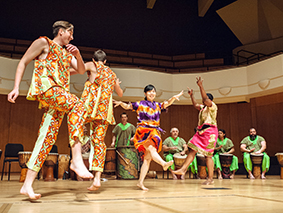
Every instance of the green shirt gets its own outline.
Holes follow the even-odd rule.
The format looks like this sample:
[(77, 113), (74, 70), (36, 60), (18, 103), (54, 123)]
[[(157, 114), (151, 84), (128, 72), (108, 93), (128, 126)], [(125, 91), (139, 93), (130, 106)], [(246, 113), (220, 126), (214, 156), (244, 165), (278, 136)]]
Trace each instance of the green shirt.
[(218, 138), (216, 144), (215, 148), (217, 148), (221, 146), (222, 145), (224, 146), (220, 149), (214, 151), (217, 153), (222, 154), (227, 152), (231, 150), (234, 146), (233, 142), (230, 140), (232, 139), (226, 138), (222, 141)]
[(118, 123), (120, 124), (116, 125), (112, 132), (116, 137), (116, 140), (115, 147), (125, 146), (129, 145), (133, 145), (133, 142), (130, 142), (130, 138), (132, 138), (134, 136), (136, 129), (132, 124), (128, 123), (125, 125), (122, 124), (122, 123)]
[(254, 148), (256, 149), (252, 152), (256, 152), (260, 150), (262, 146), (261, 143), (262, 141), (266, 141), (265, 140), (263, 137), (259, 136), (258, 135), (254, 141), (251, 141), (250, 137), (248, 136), (244, 138), (241, 142), (241, 144), (246, 144), (246, 149), (251, 150), (253, 148)]
[(177, 147), (177, 149), (169, 150), (168, 152), (164, 152), (164, 156), (166, 159), (166, 157), (169, 153), (172, 154), (178, 153), (183, 151), (184, 149), (183, 145), (186, 144), (185, 140), (182, 138), (177, 137), (175, 141), (172, 137), (169, 137), (164, 140), (163, 145), (166, 145), (168, 147)]

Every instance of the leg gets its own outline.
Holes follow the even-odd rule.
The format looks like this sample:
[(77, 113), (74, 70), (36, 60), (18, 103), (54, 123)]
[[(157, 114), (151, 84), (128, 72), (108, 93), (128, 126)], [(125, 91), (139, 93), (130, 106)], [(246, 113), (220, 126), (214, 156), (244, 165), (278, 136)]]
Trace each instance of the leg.
[(95, 121), (90, 123), (91, 135), (92, 150), (90, 156), (92, 158), (91, 165), (91, 169), (89, 170), (96, 171), (94, 180), (92, 184), (88, 189), (88, 190), (93, 191), (97, 190), (100, 188), (101, 184), (100, 179), (102, 171), (103, 172), (106, 154), (106, 146), (104, 142), (104, 140), (107, 130), (108, 126), (108, 122), (102, 121)]
[(250, 158), (250, 154), (245, 152), (244, 151), (243, 158), (244, 165), (246, 169), (249, 174), (250, 179), (255, 179), (251, 171), (252, 171), (252, 163)]
[(137, 184), (138, 187), (145, 191), (148, 191), (148, 188), (145, 187), (143, 181), (144, 183), (144, 180), (148, 172), (151, 160), (152, 160), (151, 156), (150, 151), (146, 150), (144, 155), (144, 159), (141, 169), (140, 173), (140, 177)]
[(42, 120), (38, 134), (38, 137), (36, 143), (29, 161), (27, 165), (29, 169), (27, 173), (25, 181), (19, 193), (29, 196), (31, 200), (32, 199), (37, 199), (42, 196), (39, 194), (34, 194), (32, 187), (33, 181), (34, 181), (46, 158), (56, 140), (60, 125), (63, 119), (64, 113), (51, 109), (47, 109), (44, 114)]
[(151, 145), (150, 145), (147, 147), (145, 146), (146, 151), (150, 153), (151, 157), (154, 161), (162, 166), (164, 171), (165, 171), (173, 164), (173, 160), (169, 162), (165, 162), (157, 152), (156, 148)]
[[(175, 170), (175, 167), (174, 162), (169, 168), (170, 171), (172, 175), (173, 179), (173, 180), (177, 180), (177, 176), (173, 173), (171, 172)], [(166, 163), (167, 162), (173, 161), (173, 155), (172, 154), (168, 154), (166, 157), (165, 161), (166, 159)]]
[(230, 179), (234, 179), (235, 175), (235, 173), (238, 169), (238, 158), (237, 157), (233, 155), (232, 163), (230, 167), (230, 171), (232, 172), (232, 176), (231, 174)]
[(208, 179), (202, 184), (205, 185), (210, 185), (214, 183), (213, 179), (214, 163), (212, 159), (212, 157), (210, 157), (206, 156), (206, 163), (208, 171)]
[(188, 168), (188, 167), (193, 161), (197, 152), (195, 150), (191, 149), (183, 165), (179, 170), (173, 171), (174, 174), (183, 175), (185, 174)]
[(216, 170), (217, 168), (218, 176), (219, 181), (220, 180), (224, 179), (222, 177), (221, 170), (222, 172), (221, 162), (220, 164), (219, 154), (218, 153), (213, 156), (213, 160), (215, 165)]
[(264, 154), (262, 162), (262, 172), (263, 170), (261, 177), (262, 179), (266, 179), (265, 174), (269, 169), (270, 165), (270, 158), (266, 153), (262, 153)]

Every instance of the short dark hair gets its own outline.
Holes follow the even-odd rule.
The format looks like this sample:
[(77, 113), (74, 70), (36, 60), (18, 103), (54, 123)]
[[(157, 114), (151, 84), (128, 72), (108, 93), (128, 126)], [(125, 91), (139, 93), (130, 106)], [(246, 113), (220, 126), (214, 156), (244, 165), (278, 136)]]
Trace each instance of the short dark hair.
[(257, 130), (253, 127), (252, 126), (249, 130), (249, 131), (253, 129), (256, 131)]
[(225, 135), (224, 138), (226, 138), (226, 131), (223, 129), (218, 129), (218, 131), (220, 131)]
[[(144, 89), (144, 93), (148, 93), (146, 92), (150, 91), (154, 89), (156, 92), (156, 88), (152, 85), (151, 84), (147, 85)], [(147, 100), (146, 96), (145, 99), (146, 100)]]
[(120, 115), (120, 118), (122, 118), (122, 115), (126, 115), (128, 117), (127, 113), (126, 112), (122, 112)]
[(53, 24), (52, 29), (53, 27), (53, 35), (55, 38), (58, 34), (60, 29), (68, 30), (66, 29), (68, 29), (73, 31), (74, 29), (74, 28), (73, 24), (70, 23), (66, 21), (57, 21)]
[(93, 58), (95, 61), (99, 61), (104, 62), (106, 59), (106, 54), (103, 50), (99, 49), (100, 50), (95, 51), (93, 57)]
[(214, 98), (212, 94), (210, 93), (206, 93), (206, 94), (211, 101), (213, 101)]

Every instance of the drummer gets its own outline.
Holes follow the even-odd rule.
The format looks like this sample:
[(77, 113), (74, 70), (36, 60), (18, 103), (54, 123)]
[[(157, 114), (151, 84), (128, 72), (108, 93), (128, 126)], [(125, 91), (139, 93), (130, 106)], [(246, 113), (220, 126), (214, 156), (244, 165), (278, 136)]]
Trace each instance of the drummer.
[(111, 147), (116, 147), (134, 145), (133, 141), (133, 137), (135, 133), (136, 129), (135, 126), (130, 123), (128, 123), (128, 116), (126, 112), (124, 112), (120, 115), (121, 121), (121, 122), (115, 126), (115, 127), (112, 132), (113, 135), (112, 140)]
[[(231, 154), (235, 151), (233, 142), (228, 137), (227, 139), (225, 130), (221, 129), (219, 129), (218, 132), (218, 137), (215, 148), (213, 159), (216, 170), (217, 168), (218, 174), (218, 179), (221, 180), (223, 179), (222, 176), (221, 172), (222, 170), (219, 157), (219, 154)], [(232, 174), (229, 179), (233, 179), (235, 175), (235, 173), (238, 169), (238, 159), (237, 157), (233, 155), (232, 163), (230, 167), (230, 172), (231, 170)]]
[[(171, 136), (171, 137), (166, 138), (163, 143), (163, 147), (164, 157), (167, 163), (168, 162), (173, 160), (173, 155), (176, 153), (180, 153), (183, 157), (188, 149), (188, 148), (184, 139), (179, 137), (178, 138), (179, 132), (178, 128), (174, 127), (170, 130)], [(177, 176), (171, 172), (175, 170), (175, 167), (174, 162), (169, 168), (169, 169), (172, 174), (173, 180), (177, 180)], [(181, 176), (181, 179), (184, 180), (185, 178), (185, 174)]]
[(243, 159), (244, 165), (249, 174), (250, 179), (254, 179), (254, 177), (251, 171), (252, 171), (252, 162), (250, 157), (250, 153), (259, 154), (263, 154), (262, 167), (262, 171), (261, 178), (265, 180), (265, 173), (269, 170), (270, 164), (270, 159), (268, 155), (264, 152), (266, 149), (266, 142), (264, 138), (258, 135), (255, 128), (250, 128), (249, 133), (250, 131), (250, 135), (244, 138), (241, 142), (240, 148), (243, 153)]

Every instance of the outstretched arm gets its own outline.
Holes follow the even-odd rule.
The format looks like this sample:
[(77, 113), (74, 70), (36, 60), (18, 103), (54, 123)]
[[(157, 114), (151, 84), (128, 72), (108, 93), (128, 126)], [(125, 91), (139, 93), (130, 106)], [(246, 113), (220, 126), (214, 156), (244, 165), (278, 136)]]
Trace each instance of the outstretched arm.
[(173, 104), (175, 100), (178, 100), (178, 102), (181, 95), (182, 97), (183, 93), (183, 89), (180, 93), (174, 96), (167, 101), (164, 101), (164, 108), (166, 108), (172, 104)]
[(121, 101), (119, 101), (113, 100), (114, 105), (115, 103), (114, 108), (120, 106), (125, 109), (128, 110), (132, 110), (132, 104), (130, 103), (127, 104)]
[(195, 78), (197, 79), (197, 83), (200, 89), (201, 97), (202, 95), (203, 102), (206, 106), (210, 107), (212, 106), (212, 102), (208, 97), (204, 89), (203, 84), (202, 85), (203, 79), (200, 77)]

